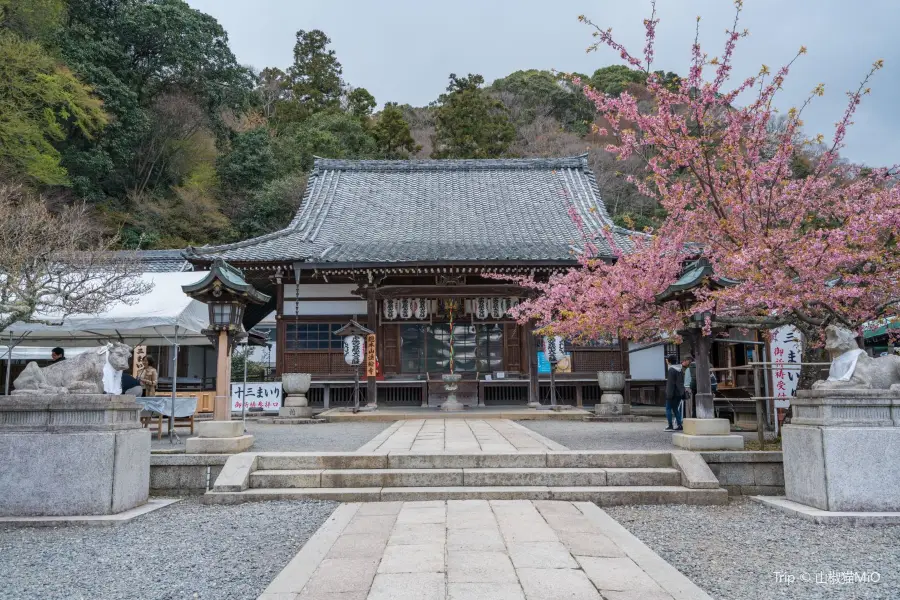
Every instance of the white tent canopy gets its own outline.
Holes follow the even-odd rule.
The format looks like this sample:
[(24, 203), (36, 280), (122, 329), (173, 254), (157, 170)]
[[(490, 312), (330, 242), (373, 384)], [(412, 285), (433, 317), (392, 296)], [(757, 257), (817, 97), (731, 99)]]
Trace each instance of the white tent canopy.
[(141, 276), (142, 280), (153, 285), (152, 289), (133, 304), (116, 303), (102, 313), (91, 315), (82, 314), (70, 315), (56, 325), (60, 318), (50, 315), (35, 315), (35, 319), (55, 323), (51, 325), (19, 322), (12, 325), (0, 335), (0, 342), (6, 342), (11, 334), (14, 344), (21, 339), (21, 344), (31, 346), (95, 346), (102, 341), (116, 341), (121, 340), (130, 345), (171, 345), (177, 333), (179, 345), (200, 345), (210, 343), (201, 331), (208, 327), (208, 309), (206, 305), (190, 298), (182, 291), (181, 286), (197, 282), (205, 276), (206, 272), (168, 272), (164, 273), (146, 273)]

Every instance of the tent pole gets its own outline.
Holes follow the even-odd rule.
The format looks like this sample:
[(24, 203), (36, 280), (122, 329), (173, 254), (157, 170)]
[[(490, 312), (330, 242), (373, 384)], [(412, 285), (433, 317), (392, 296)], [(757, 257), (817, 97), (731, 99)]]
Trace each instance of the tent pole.
[(176, 436), (174, 425), (174, 416), (176, 399), (177, 385), (177, 378), (178, 356), (179, 349), (178, 342), (178, 328), (176, 325), (173, 346), (172, 382), (171, 403), (171, 407), (169, 419), (169, 430), (170, 444), (174, 444)]
[(245, 345), (244, 366), (242, 399), (243, 397), (242, 406), (242, 417), (244, 434), (247, 434), (246, 421), (246, 399), (247, 377), (247, 366), (249, 351), (249, 342)]
[(10, 331), (8, 335), (7, 358), (6, 370), (5, 387), (5, 395), (9, 396), (10, 390), (11, 366), (13, 346), (12, 345), (12, 331)]

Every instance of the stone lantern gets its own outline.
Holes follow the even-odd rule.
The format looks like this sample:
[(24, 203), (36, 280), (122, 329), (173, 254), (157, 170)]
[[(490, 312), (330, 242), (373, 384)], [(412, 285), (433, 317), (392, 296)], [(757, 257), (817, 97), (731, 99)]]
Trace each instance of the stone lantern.
[(244, 333), (243, 322), (244, 309), (249, 304), (265, 304), (271, 297), (260, 292), (245, 280), (242, 272), (218, 258), (211, 266), (209, 273), (199, 282), (181, 287), (186, 295), (209, 305), (209, 329), (203, 331), (209, 336), (217, 350), (217, 379), (214, 412), (216, 420), (230, 420), (231, 407), (230, 400), (231, 367), (230, 362), (232, 350), (240, 335)]

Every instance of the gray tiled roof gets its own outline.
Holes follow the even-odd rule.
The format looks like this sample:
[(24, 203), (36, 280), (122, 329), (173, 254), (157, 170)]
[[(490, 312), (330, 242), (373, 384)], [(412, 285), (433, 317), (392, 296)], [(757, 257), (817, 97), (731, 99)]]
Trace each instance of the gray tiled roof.
[[(238, 262), (301, 261), (318, 264), (478, 261), (572, 261), (583, 240), (568, 211), (573, 208), (589, 232), (596, 235), (604, 227), (610, 228), (618, 245), (627, 250), (629, 232), (613, 227), (584, 156), (550, 159), (445, 160), (382, 161), (317, 159), (299, 210), (287, 229), (238, 243), (214, 247), (188, 248), (187, 257), (203, 260), (218, 258)], [(615, 254), (604, 237), (598, 235), (596, 243), (602, 255), (611, 256)]]
[(170, 250), (159, 250), (125, 251), (116, 253), (130, 260), (135, 260), (140, 263), (143, 272), (175, 272), (188, 271), (192, 270), (191, 264), (185, 260), (183, 250), (175, 249)]

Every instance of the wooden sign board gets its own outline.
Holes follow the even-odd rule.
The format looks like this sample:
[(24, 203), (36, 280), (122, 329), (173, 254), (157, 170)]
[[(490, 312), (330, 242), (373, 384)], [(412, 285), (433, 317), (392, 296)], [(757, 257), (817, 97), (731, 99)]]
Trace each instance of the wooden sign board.
[(143, 366), (143, 362), (144, 358), (147, 354), (147, 346), (144, 345), (134, 346), (133, 353), (133, 361), (132, 376), (137, 377), (138, 372)]
[(376, 377), (377, 373), (376, 348), (376, 334), (368, 334), (366, 340), (366, 346), (365, 350), (366, 354), (366, 377)]

